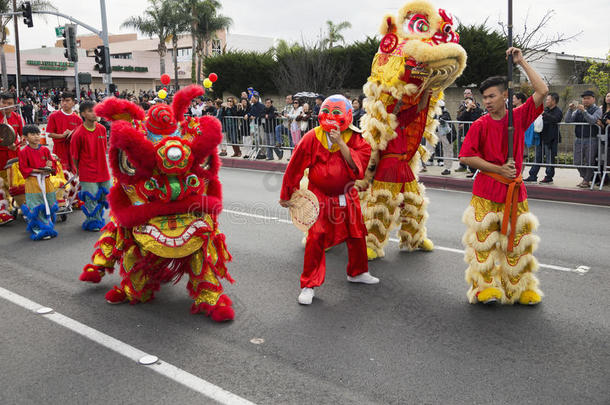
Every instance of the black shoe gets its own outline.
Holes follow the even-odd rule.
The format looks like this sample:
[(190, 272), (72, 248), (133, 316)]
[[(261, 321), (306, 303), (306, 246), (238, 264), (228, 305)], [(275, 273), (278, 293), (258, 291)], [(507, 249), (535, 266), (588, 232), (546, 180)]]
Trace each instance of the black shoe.
[(541, 182), (540, 180), (540, 184), (553, 184), (553, 179), (551, 178), (545, 177)]
[(245, 159), (249, 159), (249, 155), (244, 155), (243, 158)]
[(451, 173), (451, 171), (447, 169), (446, 169), (442, 171), (441, 174), (442, 175), (450, 175)]
[(522, 181), (526, 182), (532, 182), (536, 183), (537, 182), (537, 178), (532, 176), (530, 176), (528, 177)]
[(261, 155), (259, 154), (256, 158), (256, 159), (261, 160), (266, 159), (266, 156), (265, 155)]
[(476, 173), (468, 173), (467, 175), (466, 173), (466, 178), (473, 178), (475, 174)]

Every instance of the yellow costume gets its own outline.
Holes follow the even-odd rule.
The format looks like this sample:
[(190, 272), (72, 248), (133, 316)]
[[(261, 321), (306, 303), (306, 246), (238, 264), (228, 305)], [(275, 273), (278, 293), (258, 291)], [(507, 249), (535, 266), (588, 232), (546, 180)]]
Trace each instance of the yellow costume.
[(361, 123), (365, 139), (371, 144), (373, 151), (365, 179), (358, 183), (368, 233), (367, 242), (367, 252), (370, 259), (384, 256), (384, 248), (392, 227), (399, 226), (400, 247), (409, 251), (414, 249), (433, 250), (433, 243), (428, 239), (425, 225), (428, 214), (424, 186), (418, 182), (417, 174), (421, 160), (429, 158), (428, 152), (421, 144), (424, 137), (433, 148), (437, 141), (435, 114), (441, 114), (436, 105), (443, 97), (443, 90), (459, 76), (465, 67), (466, 53), (459, 45), (459, 36), (452, 30), (453, 18), (441, 9), (437, 10), (425, 1), (415, 1), (407, 4), (400, 10), (397, 18), (391, 15), (384, 17), (381, 29), (383, 36), (379, 51), (373, 60), (371, 76), (364, 87), (366, 115), (362, 117)]

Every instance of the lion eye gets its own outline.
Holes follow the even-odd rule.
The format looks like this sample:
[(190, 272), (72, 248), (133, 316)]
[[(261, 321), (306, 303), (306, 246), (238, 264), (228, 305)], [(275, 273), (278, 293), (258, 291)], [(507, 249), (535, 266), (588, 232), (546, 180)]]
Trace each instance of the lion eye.
[(420, 14), (414, 14), (408, 22), (408, 30), (413, 33), (420, 34), (424, 34), (429, 32), (430, 27), (429, 23), (427, 19), (424, 15)]
[(125, 174), (130, 176), (134, 176), (136, 172), (135, 168), (128, 159), (126, 154), (123, 150), (119, 150), (119, 168), (121, 172)]

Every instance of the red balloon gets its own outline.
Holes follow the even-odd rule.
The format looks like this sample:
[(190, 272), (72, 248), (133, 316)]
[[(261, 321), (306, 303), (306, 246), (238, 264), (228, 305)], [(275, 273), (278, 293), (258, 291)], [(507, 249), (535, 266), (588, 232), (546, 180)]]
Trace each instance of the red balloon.
[(163, 74), (161, 77), (161, 83), (165, 85), (168, 85), (171, 81), (171, 77), (167, 74)]
[(208, 78), (210, 79), (210, 81), (214, 83), (215, 82), (218, 80), (218, 75), (214, 73), (211, 73)]

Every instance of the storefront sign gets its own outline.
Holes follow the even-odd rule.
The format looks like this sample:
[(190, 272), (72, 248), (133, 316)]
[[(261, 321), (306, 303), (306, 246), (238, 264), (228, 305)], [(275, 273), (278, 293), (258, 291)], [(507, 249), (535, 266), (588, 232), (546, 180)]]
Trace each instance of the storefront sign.
[(112, 66), (112, 70), (114, 71), (129, 72), (148, 72), (148, 67), (143, 67), (123, 66)]
[(72, 62), (45, 61), (26, 60), (26, 64), (29, 65), (38, 66), (42, 70), (48, 70), (65, 71), (70, 67), (74, 67), (74, 63)]

